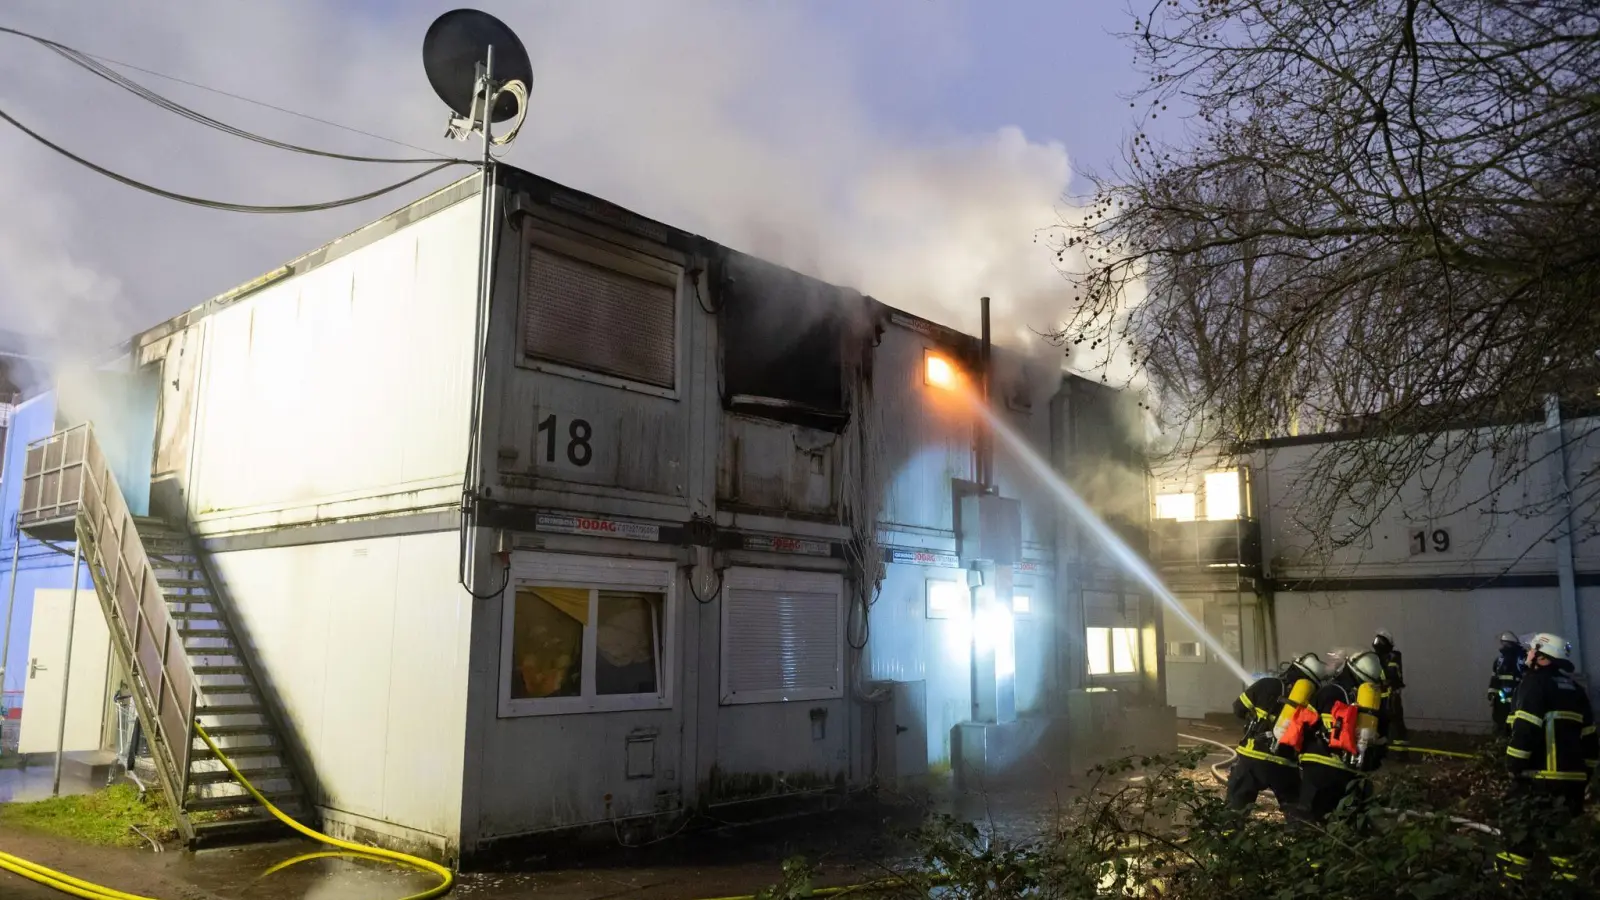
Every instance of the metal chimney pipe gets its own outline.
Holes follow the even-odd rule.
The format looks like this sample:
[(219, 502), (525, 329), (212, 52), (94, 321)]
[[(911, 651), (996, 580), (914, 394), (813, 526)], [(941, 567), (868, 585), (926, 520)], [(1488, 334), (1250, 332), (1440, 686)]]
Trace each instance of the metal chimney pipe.
[[(985, 410), (992, 411), (991, 390), (992, 386), (991, 357), (992, 348), (990, 310), (990, 297), (984, 296), (980, 300), (981, 334), (980, 352), (981, 400)], [(993, 466), (993, 445), (992, 432), (986, 420), (977, 424), (977, 480), (986, 492), (994, 489)]]

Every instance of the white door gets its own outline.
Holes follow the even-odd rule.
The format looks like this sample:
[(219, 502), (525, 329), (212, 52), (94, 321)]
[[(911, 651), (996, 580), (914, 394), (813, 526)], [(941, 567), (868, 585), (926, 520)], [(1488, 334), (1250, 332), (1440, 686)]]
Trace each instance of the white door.
[[(71, 596), (71, 589), (37, 589), (34, 595), (28, 659), (25, 668), (23, 711), (19, 739), (19, 753), (55, 753), (62, 705), (68, 618)], [(107, 695), (110, 634), (98, 601), (92, 589), (80, 589), (77, 600), (67, 720), (63, 750), (69, 752), (102, 750), (109, 699)]]

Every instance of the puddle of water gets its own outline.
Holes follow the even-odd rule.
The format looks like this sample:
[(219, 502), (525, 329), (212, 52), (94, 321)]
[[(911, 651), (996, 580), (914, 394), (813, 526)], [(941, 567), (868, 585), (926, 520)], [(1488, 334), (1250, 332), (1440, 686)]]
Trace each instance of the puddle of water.
[(235, 849), (222, 849), (197, 852), (178, 865), (182, 876), (208, 891), (239, 900), (393, 900), (425, 890), (438, 882), (434, 875), (381, 861), (326, 854), (328, 848), (306, 842), (293, 841)]

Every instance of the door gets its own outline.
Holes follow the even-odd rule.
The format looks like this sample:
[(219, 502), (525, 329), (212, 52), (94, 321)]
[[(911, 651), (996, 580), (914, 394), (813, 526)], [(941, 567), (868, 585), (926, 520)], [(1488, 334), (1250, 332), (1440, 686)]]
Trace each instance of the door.
[[(34, 592), (31, 633), (25, 671), (23, 714), (20, 726), (19, 753), (53, 753), (56, 749), (63, 699), (68, 618), (72, 591), (68, 589), (39, 589)], [(63, 751), (67, 752), (102, 750), (109, 701), (107, 696), (110, 632), (92, 588), (78, 591), (75, 626), (72, 634), (73, 651)]]

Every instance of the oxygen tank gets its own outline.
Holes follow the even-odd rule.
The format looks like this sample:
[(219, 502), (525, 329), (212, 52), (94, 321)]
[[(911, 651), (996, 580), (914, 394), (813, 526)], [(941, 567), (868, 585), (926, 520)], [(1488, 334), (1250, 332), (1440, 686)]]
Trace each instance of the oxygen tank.
[(1290, 691), (1287, 699), (1281, 709), (1273, 729), (1273, 748), (1275, 751), (1283, 739), (1298, 710), (1304, 707), (1310, 701), (1316, 686), (1311, 679), (1302, 678), (1295, 682)]
[(1381, 701), (1381, 689), (1377, 684), (1363, 683), (1358, 686), (1356, 700), (1358, 711), (1357, 726), (1358, 730), (1357, 741), (1358, 750), (1356, 766), (1360, 767), (1368, 750), (1377, 740), (1377, 715)]

